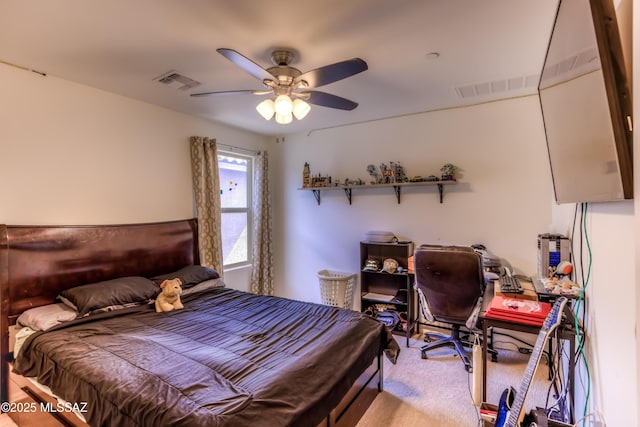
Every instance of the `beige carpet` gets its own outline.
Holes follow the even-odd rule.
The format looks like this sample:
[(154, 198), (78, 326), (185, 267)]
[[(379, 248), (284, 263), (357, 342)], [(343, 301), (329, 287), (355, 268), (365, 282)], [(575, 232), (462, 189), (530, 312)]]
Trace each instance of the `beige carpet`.
[[(357, 427), (447, 427), (471, 427), (481, 425), (477, 409), (474, 405), (471, 395), (472, 374), (467, 373), (459, 357), (453, 356), (453, 350), (446, 348), (429, 352), (429, 359), (423, 360), (419, 349), (424, 343), (412, 338), (409, 349), (405, 345), (405, 339), (395, 336), (402, 348), (398, 362), (395, 366), (385, 359), (384, 368), (384, 391), (378, 395), (372, 405), (359, 422)], [(502, 392), (506, 387), (512, 386), (518, 391), (529, 357), (514, 350), (499, 350), (498, 363), (488, 361), (487, 378), (487, 402), (497, 404)], [(544, 359), (538, 369), (525, 403), (525, 410), (544, 405), (549, 384), (547, 377), (548, 370)]]

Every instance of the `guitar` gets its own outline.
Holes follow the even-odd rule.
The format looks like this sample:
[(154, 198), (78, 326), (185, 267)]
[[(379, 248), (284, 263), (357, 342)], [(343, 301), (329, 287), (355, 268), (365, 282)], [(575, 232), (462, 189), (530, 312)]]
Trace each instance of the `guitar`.
[(512, 387), (505, 389), (500, 398), (495, 426), (498, 427), (519, 427), (524, 417), (523, 408), (526, 396), (542, 355), (544, 346), (547, 339), (556, 328), (560, 325), (562, 318), (562, 314), (567, 301), (567, 297), (559, 297), (554, 304), (551, 310), (547, 316), (540, 331), (529, 361), (523, 378), (517, 393)]

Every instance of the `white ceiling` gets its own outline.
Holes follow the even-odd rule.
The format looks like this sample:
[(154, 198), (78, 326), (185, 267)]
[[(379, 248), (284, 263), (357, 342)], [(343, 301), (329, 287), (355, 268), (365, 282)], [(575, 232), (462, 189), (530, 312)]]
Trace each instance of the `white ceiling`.
[[(116, 0), (102, 1), (70, 0), (2, 1), (0, 20), (0, 61), (40, 71), (47, 74), (266, 135), (280, 135), (470, 104), (535, 93), (546, 50), (558, 0), (179, 0)], [(261, 83), (215, 51), (221, 47), (234, 49), (265, 68), (271, 67), (270, 54), (274, 47), (289, 47), (299, 51), (299, 58), (292, 65), (303, 72), (358, 56), (368, 63), (368, 71), (323, 87), (319, 90), (356, 101), (359, 105), (353, 112), (314, 106), (307, 117), (286, 126), (265, 121), (254, 109), (263, 97), (247, 94), (193, 98), (190, 93), (244, 89), (263, 89)], [(202, 84), (186, 91), (159, 83), (155, 78), (172, 70), (197, 81)], [(429, 59), (430, 52), (440, 53), (437, 59)]]

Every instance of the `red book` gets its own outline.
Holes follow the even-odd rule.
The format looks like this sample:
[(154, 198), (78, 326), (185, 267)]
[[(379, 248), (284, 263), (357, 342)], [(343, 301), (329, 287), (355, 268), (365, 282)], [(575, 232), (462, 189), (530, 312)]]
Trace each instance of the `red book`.
[(542, 326), (545, 321), (535, 318), (529, 318), (522, 316), (512, 316), (505, 313), (497, 312), (492, 312), (494, 313), (487, 312), (484, 317), (495, 319), (518, 323), (523, 324), (537, 326)]
[(552, 305), (548, 303), (501, 296), (495, 296), (489, 305), (486, 315), (490, 317), (498, 318), (536, 325), (542, 325), (551, 309)]

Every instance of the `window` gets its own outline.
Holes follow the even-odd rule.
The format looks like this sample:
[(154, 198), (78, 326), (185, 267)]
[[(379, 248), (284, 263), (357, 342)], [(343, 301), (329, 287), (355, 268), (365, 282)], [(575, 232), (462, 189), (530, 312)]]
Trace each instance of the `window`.
[(231, 153), (221, 152), (218, 156), (219, 176), (220, 182), (222, 243), (223, 251), (224, 267), (231, 267), (250, 264), (251, 260), (251, 211), (252, 177), (253, 157)]

